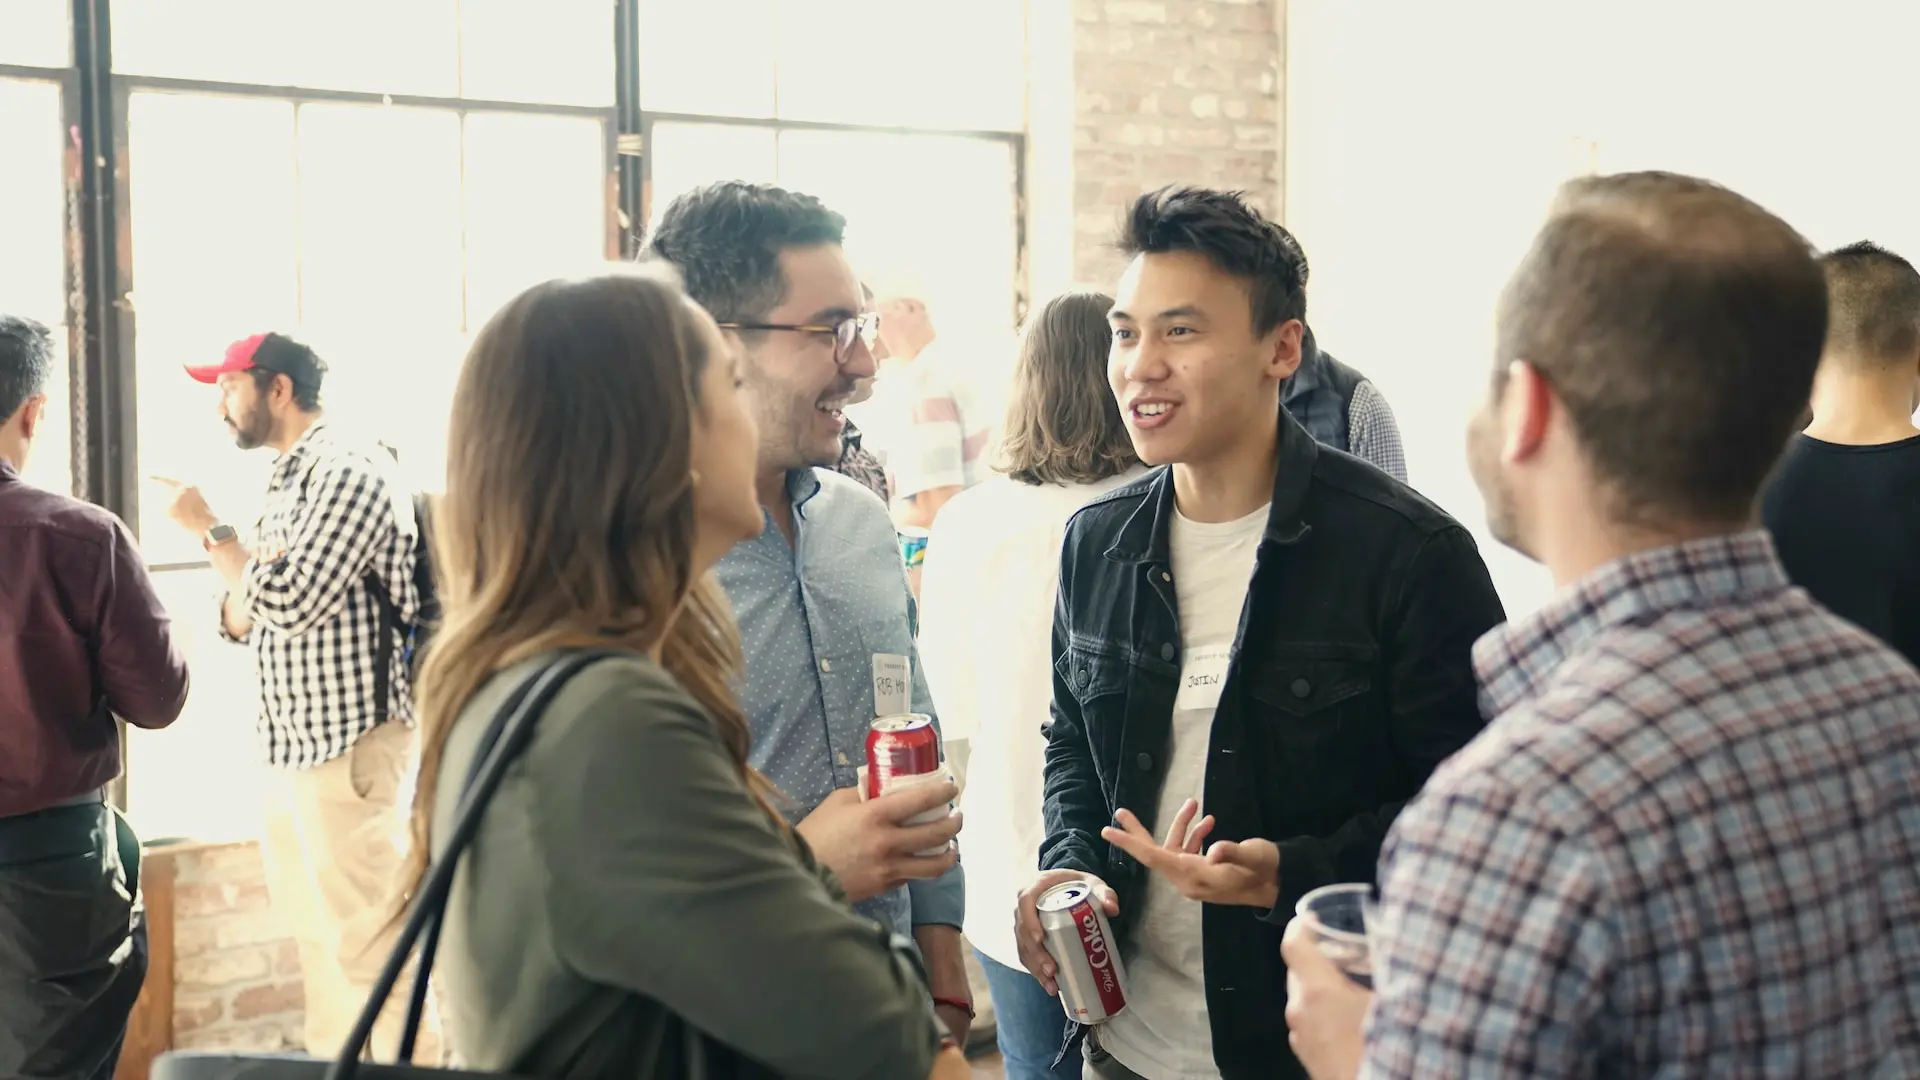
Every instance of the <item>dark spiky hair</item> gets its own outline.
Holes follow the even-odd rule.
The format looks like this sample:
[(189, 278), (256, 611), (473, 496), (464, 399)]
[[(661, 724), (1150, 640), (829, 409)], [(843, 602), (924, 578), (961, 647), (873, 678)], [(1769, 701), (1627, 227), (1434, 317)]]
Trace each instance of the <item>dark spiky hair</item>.
[(1287, 229), (1266, 219), (1246, 201), (1245, 194), (1181, 186), (1169, 186), (1140, 196), (1131, 206), (1118, 247), (1129, 256), (1183, 252), (1199, 253), (1223, 271), (1248, 283), (1254, 334), (1262, 337), (1286, 321), (1305, 319), (1308, 263), (1301, 246)]
[(770, 185), (728, 181), (708, 185), (676, 198), (664, 213), (648, 244), (648, 254), (672, 264), (682, 277), (688, 294), (721, 322), (759, 322), (785, 299), (786, 282), (779, 261), (780, 252), (790, 248), (843, 243), (845, 219), (815, 198)]

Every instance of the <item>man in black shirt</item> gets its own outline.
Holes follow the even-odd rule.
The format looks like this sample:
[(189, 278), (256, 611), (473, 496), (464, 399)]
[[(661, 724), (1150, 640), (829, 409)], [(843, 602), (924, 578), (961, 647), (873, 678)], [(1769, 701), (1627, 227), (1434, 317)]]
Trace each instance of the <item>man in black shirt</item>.
[(1795, 438), (1763, 499), (1763, 517), (1790, 577), (1824, 605), (1893, 646), (1920, 665), (1920, 434), (1913, 417), (1920, 404), (1920, 274), (1907, 260), (1865, 241), (1823, 255), (1821, 262), (1828, 284), (1830, 311), (1828, 335), (1811, 402), (1813, 420), (1802, 435)]

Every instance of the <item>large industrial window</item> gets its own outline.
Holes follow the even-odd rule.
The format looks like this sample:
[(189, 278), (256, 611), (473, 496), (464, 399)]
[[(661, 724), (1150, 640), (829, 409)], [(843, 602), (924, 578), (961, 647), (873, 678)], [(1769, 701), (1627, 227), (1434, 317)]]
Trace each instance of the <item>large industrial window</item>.
[[(362, 0), (324, 5), (256, 0), (119, 0), (113, 5), (115, 70), (126, 148), (124, 209), (137, 407), (139, 472), (197, 482), (222, 516), (244, 527), (257, 516), (271, 453), (242, 453), (215, 414), (216, 392), (185, 377), (182, 364), (214, 362), (229, 342), (261, 331), (283, 331), (310, 343), (330, 365), (324, 400), (330, 424), (395, 447), (412, 482), (431, 491), (444, 473), (445, 430), (455, 374), (470, 337), (508, 297), (542, 278), (590, 269), (618, 252), (610, 182), (613, 166), (613, 5), (589, 0), (527, 5), (501, 0)], [(252, 829), (257, 761), (255, 692), (249, 651), (219, 641), (213, 626), (219, 584), (197, 542), (165, 519), (162, 489), (142, 488), (138, 530), (195, 672), (189, 711), (166, 732), (129, 732), (128, 808), (144, 834), (224, 838)]]
[[(0, 77), (0, 196), (0, 297), (6, 297), (2, 311), (40, 321), (55, 333), (57, 353), (43, 428), (24, 476), (46, 488), (71, 490), (70, 415), (65, 339), (66, 279), (65, 233), (66, 199), (64, 180), (66, 139), (61, 84), (51, 79)], [(22, 57), (65, 63), (64, 49), (57, 55), (40, 55), (32, 47), (21, 51)], [(15, 45), (0, 42), (0, 63), (12, 56)]]
[[(439, 486), (453, 377), (472, 335), (505, 300), (529, 284), (616, 258), (672, 196), (711, 179), (770, 180), (817, 194), (849, 217), (849, 252), (862, 268), (914, 262), (943, 313), (943, 330), (1009, 332), (1020, 304), (1020, 168), (1025, 88), (1024, 3), (996, 0), (961, 6), (922, 0), (363, 0), (111, 0), (111, 76), (115, 281), (105, 368), (132, 411), (116, 461), (136, 482), (99, 494), (137, 530), (194, 672), (188, 712), (168, 731), (130, 731), (126, 806), (146, 837), (241, 838), (257, 827), (256, 694), (250, 652), (215, 635), (217, 582), (197, 542), (167, 521), (156, 475), (198, 483), (221, 516), (244, 527), (257, 515), (271, 454), (240, 452), (215, 414), (215, 392), (186, 378), (181, 365), (214, 361), (231, 340), (272, 329), (302, 337), (329, 362), (328, 422), (396, 447), (413, 482), (427, 491)], [(7, 0), (7, 29), (0, 46), (0, 232), (0, 294), (15, 308), (70, 334), (84, 306), (74, 291), (77, 167), (68, 150), (78, 112), (74, 92), (102, 64), (69, 29), (70, 0)], [(64, 430), (44, 441), (33, 474), (47, 486), (75, 487)], [(55, 388), (56, 418), (104, 422), (67, 401), (64, 364)], [(88, 448), (104, 437), (80, 426), (71, 446)], [(621, 53), (619, 26), (633, 26), (637, 50)], [(628, 154), (644, 165), (621, 181)]]

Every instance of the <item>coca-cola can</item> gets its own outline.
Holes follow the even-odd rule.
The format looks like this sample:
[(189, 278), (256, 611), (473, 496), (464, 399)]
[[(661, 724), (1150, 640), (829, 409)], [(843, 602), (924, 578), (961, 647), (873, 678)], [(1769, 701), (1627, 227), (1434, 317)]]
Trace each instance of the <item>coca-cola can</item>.
[(1068, 1019), (1083, 1024), (1101, 1024), (1126, 1009), (1125, 971), (1108, 920), (1090, 880), (1065, 882), (1048, 890), (1038, 900), (1037, 906), (1048, 952), (1054, 960), (1060, 1001)]
[(873, 719), (865, 744), (867, 763), (866, 798), (876, 798), (907, 783), (923, 782), (918, 778), (941, 771), (939, 736), (931, 717), (924, 714), (899, 714)]
[[(876, 718), (872, 723), (866, 741), (867, 764), (863, 780), (863, 798), (872, 799), (921, 784), (950, 781), (951, 777), (942, 763), (938, 733), (931, 718), (924, 714), (901, 714)], [(950, 802), (909, 818), (903, 824), (913, 826), (937, 823), (953, 811)], [(947, 853), (950, 844), (914, 853), (926, 857), (936, 857)]]

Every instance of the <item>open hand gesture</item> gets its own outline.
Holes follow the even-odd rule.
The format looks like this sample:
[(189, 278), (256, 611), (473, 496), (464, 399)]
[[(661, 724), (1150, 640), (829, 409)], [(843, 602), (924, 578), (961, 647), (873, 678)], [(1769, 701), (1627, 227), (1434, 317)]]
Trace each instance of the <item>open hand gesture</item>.
[(1214, 829), (1215, 820), (1210, 814), (1194, 822), (1199, 809), (1197, 801), (1188, 798), (1176, 814), (1164, 842), (1158, 842), (1130, 810), (1120, 809), (1115, 818), (1117, 825), (1104, 828), (1101, 837), (1130, 854), (1150, 871), (1165, 876), (1186, 898), (1207, 903), (1271, 909), (1278, 900), (1279, 849), (1273, 842), (1262, 839), (1218, 843), (1203, 849), (1205, 839)]

